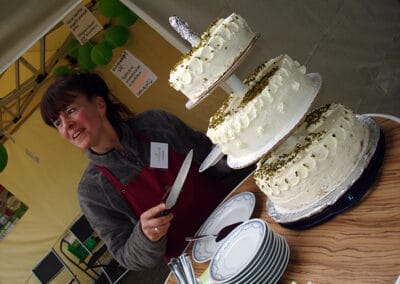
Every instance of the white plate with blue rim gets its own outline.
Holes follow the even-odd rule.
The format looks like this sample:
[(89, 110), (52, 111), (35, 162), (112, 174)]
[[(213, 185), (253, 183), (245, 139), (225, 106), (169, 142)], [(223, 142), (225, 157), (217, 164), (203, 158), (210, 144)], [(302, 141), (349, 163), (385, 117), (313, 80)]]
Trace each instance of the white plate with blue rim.
[(259, 274), (264, 273), (265, 267), (269, 264), (269, 260), (265, 256), (269, 254), (274, 254), (277, 249), (277, 244), (275, 240), (275, 235), (273, 231), (267, 226), (267, 231), (265, 237), (264, 243), (255, 257), (254, 257), (252, 262), (238, 275), (233, 278), (229, 281), (225, 282), (230, 284), (243, 283), (260, 283), (258, 282), (251, 282), (253, 278), (257, 278)]
[[(219, 205), (208, 218), (201, 227), (196, 235), (217, 234), (221, 229), (231, 224), (248, 220), (251, 216), (253, 212), (255, 204), (255, 197), (253, 193), (249, 192), (242, 192), (228, 199)], [(211, 259), (215, 251), (223, 243), (223, 239), (217, 242), (212, 238), (208, 238), (206, 239), (196, 240), (193, 247), (192, 254), (193, 260), (199, 263), (205, 262)]]
[(250, 219), (234, 229), (226, 238), (221, 245), (216, 251), (211, 260), (209, 274), (214, 283), (224, 283), (240, 275), (254, 260), (263, 244), (265, 243), (265, 238), (267, 231), (267, 227), (264, 221), (260, 219)]

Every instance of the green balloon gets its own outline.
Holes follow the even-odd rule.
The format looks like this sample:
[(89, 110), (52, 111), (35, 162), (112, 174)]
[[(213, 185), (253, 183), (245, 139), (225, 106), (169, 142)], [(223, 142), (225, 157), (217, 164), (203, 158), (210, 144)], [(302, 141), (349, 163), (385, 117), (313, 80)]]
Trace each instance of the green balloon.
[(129, 35), (129, 29), (123, 26), (113, 26), (108, 29), (108, 30), (104, 35), (104, 41), (108, 44), (113, 48), (122, 46), (123, 45), (127, 42)]
[(90, 60), (84, 59), (78, 56), (78, 61), (79, 69), (83, 71), (88, 70), (93, 70), (96, 66), (97, 65)]
[(53, 73), (53, 76), (56, 77), (61, 76), (67, 74), (71, 73), (70, 72), (69, 68), (67, 67), (69, 66), (60, 66), (56, 67)]
[(66, 54), (74, 58), (77, 58), (78, 56), (79, 43), (78, 40), (74, 39), (72, 39), (68, 44), (66, 48)]
[(93, 48), (93, 44), (91, 42), (87, 42), (80, 47), (78, 51), (78, 63), (81, 70), (91, 70), (95, 68), (96, 66), (96, 64), (92, 61), (91, 56), (91, 52)]
[(125, 8), (125, 6), (118, 0), (100, 0), (98, 3), (98, 7), (101, 13), (106, 17), (110, 18), (114, 18), (118, 16), (122, 13)]
[(109, 63), (111, 61), (112, 57), (112, 49), (108, 44), (102, 43), (98, 43), (100, 44), (95, 45), (91, 51), (91, 59), (95, 64), (100, 65), (105, 65)]
[(78, 49), (78, 59), (80, 56), (81, 60), (86, 60), (84, 59), (90, 60), (90, 54), (92, 49), (94, 45), (92, 43), (88, 42), (84, 44)]
[(137, 21), (138, 17), (136, 14), (127, 8), (117, 17), (117, 23), (120, 25), (127, 26), (127, 27), (132, 25)]
[(3, 144), (0, 144), (0, 172), (2, 172), (5, 168), (8, 162), (8, 155), (6, 149)]

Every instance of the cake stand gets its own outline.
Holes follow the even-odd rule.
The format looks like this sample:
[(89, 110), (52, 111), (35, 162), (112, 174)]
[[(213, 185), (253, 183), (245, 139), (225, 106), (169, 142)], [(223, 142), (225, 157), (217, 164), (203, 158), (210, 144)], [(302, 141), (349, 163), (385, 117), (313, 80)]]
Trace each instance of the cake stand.
[[(212, 93), (213, 90), (218, 87), (221, 83), (225, 82), (233, 93), (244, 95), (248, 89), (246, 85), (242, 83), (240, 79), (236, 76), (233, 73), (238, 66), (249, 53), (254, 46), (257, 40), (260, 36), (260, 34), (256, 33), (248, 45), (238, 57), (234, 61), (230, 67), (224, 72), (219, 79), (215, 82), (196, 99), (190, 100), (186, 103), (186, 108), (190, 109), (196, 106)], [(170, 24), (181, 37), (189, 42), (192, 47), (196, 47), (201, 41), (199, 35), (192, 30), (189, 25), (185, 20), (180, 17), (176, 16), (172, 16), (168, 19)]]
[(228, 155), (227, 164), (232, 168), (236, 169), (240, 169), (248, 166), (256, 162), (265, 154), (271, 150), (275, 147), (292, 133), (293, 133), (297, 126), (302, 122), (310, 108), (316, 97), (321, 87), (322, 83), (322, 79), (319, 73), (311, 73), (306, 75), (313, 81), (314, 85), (313, 91), (306, 100), (302, 101), (296, 108), (297, 113), (293, 113), (291, 120), (286, 123), (285, 128), (281, 132), (276, 134), (271, 140), (265, 141), (260, 148), (252, 152), (247, 155), (239, 157)]
[(357, 119), (361, 120), (367, 127), (369, 131), (369, 135), (368, 142), (356, 166), (349, 176), (338, 185), (335, 189), (318, 201), (308, 206), (289, 213), (283, 213), (267, 198), (267, 212), (270, 217), (282, 226), (293, 229), (306, 229), (315, 226), (328, 220), (340, 213), (350, 208), (355, 205), (364, 198), (369, 191), (373, 183), (384, 158), (385, 148), (384, 135), (375, 121), (370, 117), (361, 115), (357, 115)]
[[(285, 138), (289, 136), (302, 121), (309, 110), (319, 91), (322, 83), (322, 79), (319, 73), (311, 73), (307, 75), (314, 83), (313, 93), (296, 108), (297, 113), (293, 113), (290, 121), (286, 124), (284, 129), (275, 135), (273, 139), (263, 142), (261, 147), (244, 156), (238, 157), (228, 155), (227, 160), (228, 166), (234, 169), (240, 169), (255, 163), (265, 154), (272, 149)], [(260, 35), (256, 34), (247, 47), (222, 76), (195, 100), (189, 100), (186, 104), (186, 108), (190, 109), (196, 106), (211, 94), (214, 89), (223, 83), (229, 88), (231, 92), (238, 96), (243, 97), (248, 90), (248, 86), (245, 84), (233, 73), (243, 60), (249, 53), (254, 46)], [(187, 40), (193, 46), (197, 46), (201, 39), (190, 28), (187, 22), (176, 16), (172, 16), (169, 20), (170, 24), (178, 33), (182, 38)], [(217, 163), (224, 155), (221, 150), (220, 146), (216, 145), (200, 166), (201, 172)]]
[(235, 75), (233, 73), (240, 64), (249, 53), (255, 45), (256, 42), (260, 36), (259, 34), (256, 34), (244, 51), (239, 55), (230, 67), (226, 70), (224, 74), (196, 99), (194, 100), (189, 100), (185, 105), (187, 109), (191, 109), (197, 105), (210, 95), (221, 83), (225, 82), (235, 94), (244, 95), (248, 89), (246, 85), (242, 83), (240, 79)]
[[(276, 134), (272, 140), (266, 141), (260, 148), (245, 156), (238, 158), (228, 154), (227, 160), (228, 166), (234, 169), (240, 169), (248, 166), (256, 162), (265, 154), (271, 150), (292, 133), (296, 128), (296, 126), (300, 124), (306, 115), (315, 99), (321, 87), (322, 83), (322, 78), (319, 73), (310, 73), (306, 75), (313, 81), (314, 85), (314, 89), (311, 95), (305, 100), (301, 103), (304, 103), (297, 108), (299, 112), (293, 115), (292, 120), (288, 124), (287, 129), (280, 132)], [(203, 171), (208, 168), (216, 164), (224, 155), (222, 152), (221, 147), (217, 145), (215, 145), (212, 150), (202, 163), (200, 167)], [(231, 86), (239, 86), (236, 82), (235, 84), (231, 84)]]

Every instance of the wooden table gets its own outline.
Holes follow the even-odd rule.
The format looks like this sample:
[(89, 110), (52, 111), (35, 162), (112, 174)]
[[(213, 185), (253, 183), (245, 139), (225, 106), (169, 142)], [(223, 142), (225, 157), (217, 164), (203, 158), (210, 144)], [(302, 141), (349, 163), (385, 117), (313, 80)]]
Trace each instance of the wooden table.
[[(299, 284), (308, 282), (321, 283), (394, 283), (400, 274), (400, 124), (388, 119), (376, 118), (376, 119), (384, 133), (386, 141), (386, 151), (384, 161), (376, 180), (369, 193), (361, 202), (330, 220), (313, 228), (302, 230), (293, 230), (282, 227), (268, 216), (266, 212), (266, 197), (256, 186), (252, 177), (248, 178), (232, 192), (228, 198), (243, 191), (252, 191), (256, 197), (256, 205), (252, 218), (263, 218), (274, 231), (284, 236), (290, 247), (291, 254), (288, 266), (279, 283), (288, 283), (293, 280)], [(203, 273), (210, 263), (194, 263), (193, 264), (197, 278)], [(174, 276), (170, 276), (166, 283), (178, 283)], [(191, 255), (193, 245), (191, 244), (186, 251)]]

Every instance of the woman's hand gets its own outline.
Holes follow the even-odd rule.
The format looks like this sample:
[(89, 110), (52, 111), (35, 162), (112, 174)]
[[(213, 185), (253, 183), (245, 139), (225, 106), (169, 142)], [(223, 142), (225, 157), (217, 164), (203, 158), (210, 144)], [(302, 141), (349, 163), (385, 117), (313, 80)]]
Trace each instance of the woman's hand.
[(173, 218), (172, 212), (164, 216), (160, 216), (160, 213), (165, 209), (165, 205), (166, 204), (162, 203), (158, 205), (149, 209), (141, 214), (140, 219), (141, 224), (143, 232), (149, 240), (153, 241), (157, 241), (166, 235), (171, 224), (170, 222)]

